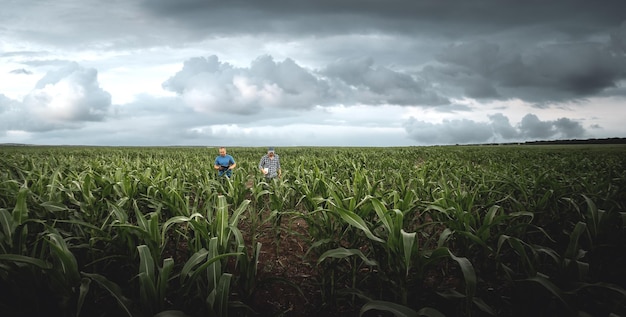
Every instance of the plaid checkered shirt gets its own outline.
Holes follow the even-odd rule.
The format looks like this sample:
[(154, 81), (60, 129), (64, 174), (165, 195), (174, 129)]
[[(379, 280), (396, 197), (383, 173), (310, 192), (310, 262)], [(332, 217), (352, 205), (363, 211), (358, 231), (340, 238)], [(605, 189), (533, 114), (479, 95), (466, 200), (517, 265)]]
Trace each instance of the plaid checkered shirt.
[(259, 165), (259, 169), (269, 168), (268, 169), (268, 173), (264, 176), (268, 178), (273, 178), (277, 176), (278, 176), (278, 170), (281, 169), (279, 155), (275, 154), (273, 159), (269, 159), (271, 158), (266, 154), (261, 159)]

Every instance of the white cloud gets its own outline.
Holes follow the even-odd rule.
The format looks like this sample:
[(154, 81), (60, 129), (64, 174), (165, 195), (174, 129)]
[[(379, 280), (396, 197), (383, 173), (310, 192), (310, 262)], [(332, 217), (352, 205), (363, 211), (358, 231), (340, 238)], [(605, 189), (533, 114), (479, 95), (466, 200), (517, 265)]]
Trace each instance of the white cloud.
[(97, 79), (97, 71), (93, 69), (84, 69), (77, 64), (73, 63), (56, 71), (50, 72), (38, 82), (34, 90), (24, 98), (24, 104), (28, 111), (43, 122), (58, 124), (86, 121), (98, 121), (103, 119), (107, 114), (111, 101), (111, 95), (100, 88)]

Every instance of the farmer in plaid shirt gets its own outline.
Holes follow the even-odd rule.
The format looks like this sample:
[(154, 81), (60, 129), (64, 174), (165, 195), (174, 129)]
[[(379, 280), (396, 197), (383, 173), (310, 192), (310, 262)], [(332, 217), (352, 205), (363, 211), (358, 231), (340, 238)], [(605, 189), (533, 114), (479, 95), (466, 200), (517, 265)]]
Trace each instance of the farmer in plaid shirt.
[(262, 157), (259, 163), (259, 168), (264, 175), (268, 180), (277, 177), (281, 177), (281, 169), (279, 156), (275, 154), (274, 147), (269, 147), (267, 154)]

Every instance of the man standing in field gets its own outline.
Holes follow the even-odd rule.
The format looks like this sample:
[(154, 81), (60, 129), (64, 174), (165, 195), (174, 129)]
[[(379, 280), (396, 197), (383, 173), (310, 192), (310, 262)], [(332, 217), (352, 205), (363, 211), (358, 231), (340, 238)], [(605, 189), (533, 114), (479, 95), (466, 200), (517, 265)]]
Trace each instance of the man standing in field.
[(232, 170), (236, 167), (236, 164), (234, 158), (226, 153), (225, 147), (219, 147), (219, 155), (215, 158), (214, 169), (218, 170), (218, 176), (224, 176), (230, 178), (232, 174)]
[(259, 170), (263, 173), (267, 180), (272, 179), (276, 177), (281, 177), (281, 169), (279, 156), (275, 154), (274, 148), (270, 147), (267, 152), (267, 154), (262, 157), (259, 164)]

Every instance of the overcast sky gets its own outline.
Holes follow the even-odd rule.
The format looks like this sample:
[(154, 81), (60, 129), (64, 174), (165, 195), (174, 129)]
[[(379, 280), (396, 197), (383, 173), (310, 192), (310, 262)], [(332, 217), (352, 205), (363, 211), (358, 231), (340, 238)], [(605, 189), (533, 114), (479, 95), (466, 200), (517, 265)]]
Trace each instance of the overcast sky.
[(512, 142), (539, 140), (626, 137), (626, 1), (622, 0), (286, 0), (107, 0), (3, 0), (0, 9), (0, 143), (97, 145), (354, 146), (394, 146)]

